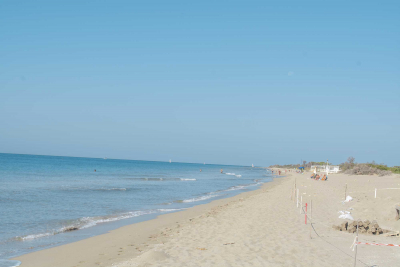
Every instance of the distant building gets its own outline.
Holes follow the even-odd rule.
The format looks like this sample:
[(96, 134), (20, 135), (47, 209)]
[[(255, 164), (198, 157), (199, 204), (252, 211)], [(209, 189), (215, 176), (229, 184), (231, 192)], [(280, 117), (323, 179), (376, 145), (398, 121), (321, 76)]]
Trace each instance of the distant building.
[(333, 173), (338, 173), (340, 170), (340, 166), (330, 165), (314, 165), (312, 166), (311, 167), (311, 171), (321, 172)]

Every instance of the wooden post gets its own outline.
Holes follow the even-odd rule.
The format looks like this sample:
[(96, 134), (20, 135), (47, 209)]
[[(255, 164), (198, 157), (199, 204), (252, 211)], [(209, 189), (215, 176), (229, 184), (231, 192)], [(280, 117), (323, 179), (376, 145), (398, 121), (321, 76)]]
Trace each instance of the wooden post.
[(307, 224), (307, 202), (305, 205), (305, 224)]
[(377, 196), (377, 189), (375, 187), (375, 199)]
[(300, 213), (301, 215), (302, 207), (302, 196), (300, 196)]
[(312, 235), (311, 237), (312, 231), (312, 200), (311, 198), (310, 205), (310, 239), (312, 239)]
[(294, 190), (295, 190), (293, 186), (293, 189), (291, 191), (291, 200), (294, 201)]
[[(356, 243), (355, 245), (355, 254), (354, 267), (356, 267), (357, 255), (357, 247), (358, 247)], [(359, 221), (357, 219), (357, 230), (356, 241), (354, 242), (358, 242), (358, 234), (359, 224), (358, 226)]]

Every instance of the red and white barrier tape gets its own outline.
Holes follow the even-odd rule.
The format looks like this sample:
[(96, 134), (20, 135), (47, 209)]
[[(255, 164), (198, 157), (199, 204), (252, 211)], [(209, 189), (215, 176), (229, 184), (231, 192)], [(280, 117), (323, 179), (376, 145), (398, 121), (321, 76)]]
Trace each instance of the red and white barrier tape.
[(374, 243), (367, 243), (359, 242), (355, 242), (356, 245), (367, 245), (382, 246), (387, 246), (400, 247), (400, 245), (394, 244), (390, 244)]
[(351, 247), (350, 247), (354, 252), (355, 247), (358, 245), (365, 245), (382, 246), (399, 247), (400, 247), (400, 245), (394, 244), (389, 244), (375, 243), (371, 243), (361, 242), (357, 241), (357, 237), (356, 237)]

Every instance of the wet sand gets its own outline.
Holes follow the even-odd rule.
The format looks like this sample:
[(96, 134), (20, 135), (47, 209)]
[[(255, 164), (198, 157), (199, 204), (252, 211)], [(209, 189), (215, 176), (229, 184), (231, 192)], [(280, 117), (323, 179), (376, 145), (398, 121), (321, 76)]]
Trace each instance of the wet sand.
[[(24, 255), (16, 259), (22, 261), (21, 267), (33, 267), (114, 266), (118, 267), (133, 266), (354, 266), (354, 252), (350, 248), (356, 235), (335, 230), (331, 225), (343, 223), (344, 219), (338, 219), (339, 211), (350, 211), (354, 219), (376, 220), (382, 228), (400, 231), (400, 221), (395, 220), (395, 212), (394, 205), (400, 204), (400, 190), (383, 188), (400, 188), (400, 175), (382, 177), (374, 176), (350, 176), (342, 174), (331, 174), (327, 182), (311, 180), (310, 173), (302, 174), (283, 172), (286, 176), (265, 184), (258, 190), (243, 193), (234, 197), (214, 201), (208, 204), (197, 206), (184, 211), (162, 215), (152, 220), (122, 227), (108, 233), (72, 243)], [(400, 266), (400, 247), (369, 246), (362, 245), (358, 247), (358, 259), (357, 266)], [(305, 225), (305, 216), (291, 196), (295, 182), (304, 203), (308, 203), (310, 217), (310, 205), (312, 199), (312, 213), (313, 229), (310, 224), (310, 218)], [(359, 235), (360, 242), (371, 242), (400, 244), (400, 238), (370, 235)], [(354, 200), (343, 204), (346, 182), (348, 195), (352, 196)], [(377, 198), (373, 195), (376, 187), (378, 191)]]

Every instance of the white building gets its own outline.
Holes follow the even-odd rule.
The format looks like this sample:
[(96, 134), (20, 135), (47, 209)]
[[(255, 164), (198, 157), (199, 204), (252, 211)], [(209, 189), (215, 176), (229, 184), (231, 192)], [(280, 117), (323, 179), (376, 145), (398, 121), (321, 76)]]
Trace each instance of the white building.
[(338, 173), (340, 171), (340, 167), (339, 166), (329, 165), (315, 165), (311, 166), (311, 171), (314, 172), (324, 172), (329, 174), (330, 173)]

